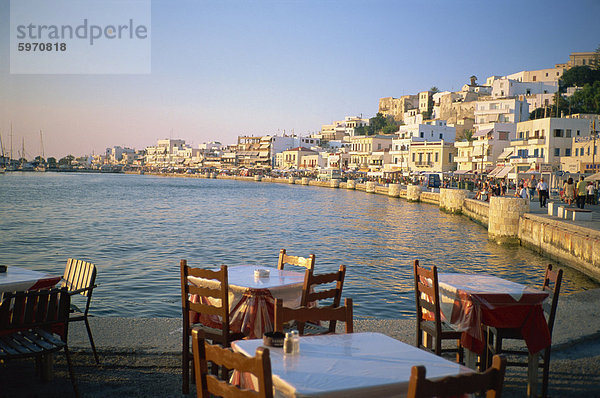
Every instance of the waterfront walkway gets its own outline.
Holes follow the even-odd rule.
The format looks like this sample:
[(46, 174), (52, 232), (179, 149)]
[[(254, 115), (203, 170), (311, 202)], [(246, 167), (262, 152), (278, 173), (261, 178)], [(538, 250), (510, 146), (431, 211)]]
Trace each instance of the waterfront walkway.
[[(181, 320), (177, 318), (138, 319), (134, 318), (92, 318), (91, 323), (95, 340), (101, 355), (102, 366), (95, 366), (84, 326), (77, 323), (70, 327), (69, 343), (73, 352), (74, 367), (82, 397), (181, 397), (180, 351), (181, 343)], [(550, 395), (557, 397), (600, 397), (600, 317), (596, 316), (600, 300), (600, 289), (596, 289), (561, 297), (554, 332), (550, 379)], [(57, 397), (70, 396), (72, 392), (63, 355), (59, 353), (56, 357), (55, 379), (47, 384), (41, 384), (34, 375), (32, 362), (9, 363), (0, 367), (0, 397), (32, 397), (36, 396)], [(355, 331), (375, 331), (384, 333), (408, 344), (414, 344), (414, 319), (402, 320), (356, 320)], [(508, 368), (505, 397), (524, 397), (526, 390), (526, 369)], [(34, 382), (25, 382), (31, 377)]]

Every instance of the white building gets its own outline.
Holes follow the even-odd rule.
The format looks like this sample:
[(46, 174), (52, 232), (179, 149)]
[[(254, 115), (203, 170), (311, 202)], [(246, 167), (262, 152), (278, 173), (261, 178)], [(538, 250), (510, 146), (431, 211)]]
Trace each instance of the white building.
[(558, 89), (558, 82), (548, 81), (550, 82), (523, 82), (506, 78), (494, 80), (492, 84), (492, 96), (494, 99), (501, 98), (512, 98), (520, 96), (528, 96), (538, 94), (554, 94)]
[(557, 82), (562, 76), (566, 68), (562, 66), (557, 66), (554, 68), (550, 68), (538, 70), (528, 71), (523, 71), (512, 74), (506, 76), (506, 78), (514, 80), (521, 82)]
[(516, 136), (516, 123), (492, 123), (477, 125), (477, 130), (473, 135), (473, 142), (466, 141), (456, 142), (454, 144), (458, 151), (456, 158), (457, 170), (467, 172), (489, 173), (501, 163), (505, 161), (508, 156), (507, 154), (504, 159), (500, 160), (504, 153), (506, 148), (510, 147), (510, 143)]
[(106, 162), (110, 164), (123, 163), (123, 154), (135, 154), (135, 150), (130, 148), (125, 148), (118, 146), (114, 146), (114, 147), (106, 149)]
[(563, 118), (549, 118), (538, 119), (522, 122), (517, 124), (516, 138), (511, 143), (510, 163), (516, 167), (516, 172), (523, 172), (529, 170), (539, 170), (541, 164), (549, 164), (555, 169), (560, 168), (560, 160), (562, 156), (571, 156), (572, 152), (573, 138), (590, 136), (590, 121), (585, 119)]
[(514, 99), (497, 99), (485, 101), (476, 101), (474, 114), (475, 116), (475, 124), (500, 123), (516, 123), (528, 120), (529, 118), (529, 106), (526, 101), (512, 98)]

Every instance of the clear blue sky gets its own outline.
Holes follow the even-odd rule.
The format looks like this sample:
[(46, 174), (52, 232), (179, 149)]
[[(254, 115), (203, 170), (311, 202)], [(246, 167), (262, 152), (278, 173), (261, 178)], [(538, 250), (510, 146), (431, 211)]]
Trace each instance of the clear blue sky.
[(194, 145), (211, 140), (232, 143), (242, 134), (261, 135), (288, 132), (303, 134), (318, 131), (321, 125), (351, 115), (374, 116), (380, 97), (413, 94), (436, 86), (442, 90), (458, 90), (474, 73), (482, 82), (488, 76), (545, 68), (567, 61), (571, 51), (594, 51), (600, 44), (597, 21), (600, 10), (599, 0), (543, 1), (322, 1), (152, 1), (152, 73), (148, 75), (10, 75), (9, 70), (9, 0), (0, 0), (0, 132), (6, 147), (11, 121), (14, 129), (14, 149), (25, 139), (26, 152), (34, 156), (39, 154), (39, 129), (43, 130), (46, 157), (103, 153), (106, 147), (117, 145), (142, 149), (165, 137), (181, 138)]

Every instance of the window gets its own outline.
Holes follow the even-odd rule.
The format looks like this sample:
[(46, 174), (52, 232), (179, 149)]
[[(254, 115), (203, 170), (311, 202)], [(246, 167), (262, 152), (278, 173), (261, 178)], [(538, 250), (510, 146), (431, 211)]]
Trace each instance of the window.
[(560, 155), (560, 148), (555, 148), (554, 152), (554, 156), (559, 157)]
[(443, 139), (443, 135), (441, 132), (439, 135), (440, 140), (441, 139)]
[(437, 163), (439, 160), (439, 154), (437, 151), (435, 154), (435, 162)]
[(415, 153), (413, 153), (412, 156), (412, 161), (415, 162)]
[(539, 152), (537, 148), (535, 149), (534, 150), (534, 157), (538, 158), (536, 157), (538, 157), (538, 152)]
[(571, 156), (571, 148), (566, 148), (565, 151), (565, 156)]
[(537, 76), (533, 76), (533, 79), (531, 79), (535, 82), (537, 80)]
[(577, 134), (575, 135), (580, 136), (580, 130), (577, 130)]
[(554, 137), (563, 137), (564, 133), (562, 129), (554, 129)]
[(588, 147), (587, 150), (587, 154), (589, 157), (590, 153), (590, 147)]
[(382, 149), (381, 148), (381, 144), (379, 142), (378, 146), (378, 150)]
[(449, 162), (452, 162), (452, 153), (447, 154), (450, 156), (448, 158)]
[(424, 138), (424, 132), (421, 132), (420, 135), (421, 138)]
[(570, 138), (571, 136), (571, 129), (566, 129), (565, 132), (565, 137)]
[(498, 139), (502, 141), (506, 141), (508, 140), (509, 132), (498, 132)]

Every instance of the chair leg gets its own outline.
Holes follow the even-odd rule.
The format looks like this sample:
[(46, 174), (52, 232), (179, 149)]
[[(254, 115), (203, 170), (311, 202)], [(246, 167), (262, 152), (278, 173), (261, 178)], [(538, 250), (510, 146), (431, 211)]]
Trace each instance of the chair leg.
[(549, 372), (551, 349), (549, 346), (545, 351), (543, 355), (543, 370), (542, 393), (542, 398), (546, 398), (548, 394)]
[(75, 396), (78, 398), (80, 397), (77, 384), (73, 371), (72, 367), (72, 363), (68, 346), (65, 345), (64, 349), (67, 362), (68, 370), (71, 381)]
[(184, 333), (183, 339), (182, 362), (182, 393), (186, 395), (189, 394), (189, 382), (190, 378), (189, 365), (189, 336), (187, 335), (187, 331), (184, 327), (183, 335)]
[(88, 336), (93, 352), (96, 364), (98, 365), (99, 363), (99, 359), (94, 341), (92, 335), (91, 329), (88, 320), (87, 315), (84, 319), (84, 320), (86, 327)]

